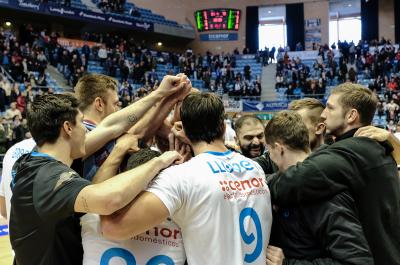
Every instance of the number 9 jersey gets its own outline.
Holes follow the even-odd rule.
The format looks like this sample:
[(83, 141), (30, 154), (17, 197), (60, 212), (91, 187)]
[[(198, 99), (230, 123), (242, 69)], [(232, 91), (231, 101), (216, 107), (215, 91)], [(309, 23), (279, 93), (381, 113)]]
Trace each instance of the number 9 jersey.
[(223, 153), (217, 152), (206, 152), (198, 155), (186, 163), (168, 168), (155, 178), (147, 190), (153, 193), (165, 204), (173, 220), (181, 229), (188, 264), (194, 265), (217, 264), (227, 264), (234, 265), (249, 264), (266, 265), (266, 251), (269, 241), (272, 218), (270, 195), (263, 170), (257, 163), (235, 152), (228, 151)]

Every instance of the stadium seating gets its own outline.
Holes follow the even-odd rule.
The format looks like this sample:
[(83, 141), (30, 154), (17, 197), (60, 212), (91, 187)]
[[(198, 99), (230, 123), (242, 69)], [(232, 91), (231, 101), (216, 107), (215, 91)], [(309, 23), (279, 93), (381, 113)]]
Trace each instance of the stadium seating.
[[(131, 9), (136, 7), (138, 11), (141, 15), (134, 18), (137, 20), (143, 22), (147, 22), (164, 25), (174, 27), (183, 27), (176, 22), (177, 21), (172, 21), (167, 19), (163, 16), (158, 14), (154, 14), (151, 10), (143, 8), (137, 7), (132, 3), (125, 3), (124, 12), (122, 13), (113, 12), (112, 14), (115, 16), (132, 18), (132, 17), (129, 13)], [(93, 3), (97, 4), (101, 1), (99, 0), (93, 0)], [(76, 1), (80, 1), (78, 0), (73, 0)]]

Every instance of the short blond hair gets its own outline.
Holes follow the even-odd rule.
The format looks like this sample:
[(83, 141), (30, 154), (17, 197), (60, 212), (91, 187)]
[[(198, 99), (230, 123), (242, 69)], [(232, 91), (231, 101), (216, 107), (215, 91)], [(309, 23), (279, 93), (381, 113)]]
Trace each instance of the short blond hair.
[(118, 83), (115, 79), (105, 75), (93, 73), (82, 76), (78, 81), (75, 87), (75, 94), (80, 102), (80, 110), (83, 111), (89, 106), (93, 103), (96, 97), (100, 97), (103, 101), (107, 103), (107, 91), (110, 90), (114, 91), (118, 91)]
[(355, 109), (359, 112), (360, 122), (363, 126), (371, 124), (375, 113), (378, 101), (377, 97), (372, 91), (365, 87), (361, 85), (347, 82), (340, 85), (333, 89), (331, 92), (332, 95), (337, 94), (339, 95), (339, 102), (346, 112), (351, 109)]
[(312, 112), (309, 112), (307, 116), (308, 116), (311, 122), (315, 125), (319, 122), (321, 122), (321, 115), (325, 107), (323, 103), (318, 100), (314, 98), (302, 98), (304, 99), (295, 100), (290, 103), (288, 107), (289, 110), (298, 111), (303, 109), (312, 110)]
[(301, 150), (307, 152), (310, 150), (309, 136), (309, 132), (300, 115), (294, 111), (290, 110), (285, 110), (277, 113), (273, 117), (268, 123), (265, 129), (266, 144), (272, 145), (275, 141), (285, 145), (293, 150)]

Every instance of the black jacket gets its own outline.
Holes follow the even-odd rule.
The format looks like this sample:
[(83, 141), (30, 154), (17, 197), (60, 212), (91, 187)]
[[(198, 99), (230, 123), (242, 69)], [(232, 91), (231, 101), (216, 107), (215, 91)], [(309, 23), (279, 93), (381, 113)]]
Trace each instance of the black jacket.
[[(360, 223), (358, 218), (354, 200), (348, 192), (343, 192), (328, 200), (304, 207), (289, 208), (280, 208), (273, 211), (274, 216), (272, 226), (270, 244), (282, 248), (286, 257), (284, 265), (309, 265), (362, 264), (362, 265), (373, 264), (373, 259), (370, 253), (368, 244), (366, 240)], [(271, 174), (279, 170), (267, 152), (261, 156), (254, 159), (263, 169), (266, 174)]]
[[(344, 264), (373, 265), (374, 263), (368, 244), (363, 232), (362, 227), (358, 218), (354, 200), (348, 192), (342, 192), (329, 200), (313, 204), (305, 207), (287, 208), (283, 208), (275, 209), (274, 216), (271, 232), (270, 244), (282, 248), (285, 255), (287, 264)], [(315, 259), (319, 259), (316, 263)]]
[(272, 161), (268, 152), (267, 152), (262, 155), (253, 159), (255, 161), (261, 166), (265, 174), (269, 175), (278, 171), (278, 169), (275, 163)]
[(334, 143), (313, 153), (303, 162), (289, 168), (271, 181), (270, 186), (272, 202), (282, 207), (288, 207), (323, 200), (348, 189), (355, 200), (359, 213), (360, 220), (376, 264), (395, 265), (400, 265), (400, 180), (398, 175), (397, 166), (390, 154), (393, 149), (386, 144), (381, 144), (365, 137), (351, 137), (355, 131), (351, 131)]

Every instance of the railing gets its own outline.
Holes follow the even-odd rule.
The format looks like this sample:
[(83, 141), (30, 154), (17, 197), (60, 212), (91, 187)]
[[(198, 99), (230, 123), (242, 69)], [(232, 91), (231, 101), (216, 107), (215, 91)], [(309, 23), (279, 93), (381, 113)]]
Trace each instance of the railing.
[[(326, 95), (327, 94), (300, 94), (298, 95), (284, 95), (283, 97), (279, 97), (274, 101), (290, 101), (303, 98), (311, 98), (324, 99)], [(261, 100), (261, 96), (236, 96), (232, 95), (227, 96), (225, 95), (221, 98), (227, 98), (235, 100), (248, 100), (259, 101)]]
[(295, 99), (310, 98), (314, 98), (322, 100), (325, 98), (326, 94), (299, 94), (297, 95), (285, 95), (285, 97), (288, 101), (297, 100)]
[(14, 84), (15, 82), (15, 81), (5, 68), (1, 65), (0, 66), (0, 72), (3, 76), (7, 77), (7, 78), (10, 82), (10, 83)]

